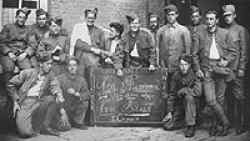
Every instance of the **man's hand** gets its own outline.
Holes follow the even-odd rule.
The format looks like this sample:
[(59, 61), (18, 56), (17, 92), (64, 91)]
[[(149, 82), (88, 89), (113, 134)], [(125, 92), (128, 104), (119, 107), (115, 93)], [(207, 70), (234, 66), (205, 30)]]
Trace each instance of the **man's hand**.
[(77, 91), (74, 95), (77, 97), (80, 97), (80, 93), (78, 92)]
[(226, 67), (227, 66), (229, 62), (227, 60), (223, 59), (222, 58), (218, 65), (222, 67)]
[(56, 61), (60, 61), (60, 57), (58, 56), (53, 56), (52, 59)]
[(123, 71), (120, 69), (117, 70), (117, 75), (119, 76), (123, 76)]
[(13, 117), (16, 117), (17, 110), (18, 112), (21, 108), (19, 104), (15, 101), (13, 107)]
[(238, 75), (237, 73), (238, 77), (244, 77), (245, 75), (244, 71), (242, 70), (238, 70)]
[(68, 88), (67, 91), (68, 95), (69, 94), (75, 95), (76, 91), (72, 88)]
[(149, 71), (155, 71), (156, 69), (154, 65), (150, 65), (149, 67)]
[(13, 52), (9, 52), (8, 55), (11, 60), (15, 61), (16, 60), (16, 56)]
[(172, 120), (173, 117), (171, 112), (169, 112), (164, 118), (162, 121), (164, 122), (168, 122), (168, 121)]
[(18, 61), (21, 61), (25, 59), (27, 55), (27, 53), (23, 52), (25, 53), (21, 53), (17, 58)]
[(196, 73), (197, 77), (202, 78), (204, 78), (204, 73), (200, 70), (199, 69)]
[(190, 88), (184, 87), (185, 88), (181, 88), (177, 93), (177, 96), (181, 98), (182, 97), (189, 93)]
[(56, 98), (56, 102), (59, 103), (63, 103), (65, 100), (62, 94), (58, 94)]
[(112, 62), (111, 57), (110, 59), (109, 57), (105, 59), (105, 62), (109, 64), (113, 64), (113, 60)]
[(98, 48), (96, 48), (92, 47), (91, 50), (94, 54), (98, 54), (98, 56), (101, 52), (102, 51)]

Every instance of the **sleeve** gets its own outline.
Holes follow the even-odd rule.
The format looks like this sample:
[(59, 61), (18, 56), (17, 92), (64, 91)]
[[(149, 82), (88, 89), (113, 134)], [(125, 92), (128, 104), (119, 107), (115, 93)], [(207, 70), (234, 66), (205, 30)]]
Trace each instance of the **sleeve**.
[(17, 75), (10, 79), (8, 83), (7, 84), (7, 89), (8, 93), (14, 102), (15, 101), (19, 101), (19, 97), (20, 98), (18, 94), (18, 88), (24, 83), (26, 76), (26, 71), (24, 70), (25, 71), (21, 71), (20, 74)]
[(200, 70), (200, 49), (201, 51), (200, 42), (200, 38), (199, 34), (195, 33), (193, 36), (193, 48), (191, 54), (193, 58), (194, 68), (195, 72), (196, 71)]
[(123, 58), (124, 63), (124, 67), (129, 67), (130, 58), (129, 53), (129, 45), (128, 40), (126, 36), (125, 35), (122, 39), (121, 44), (123, 47), (121, 54), (121, 55)]
[(244, 28), (240, 33), (240, 57), (239, 68), (237, 68), (244, 71), (246, 69), (246, 65), (248, 61), (248, 56), (247, 58), (248, 52), (249, 38), (249, 34), (247, 30), (247, 29)]
[(191, 41), (191, 35), (189, 30), (185, 27), (183, 31), (184, 31), (183, 34), (183, 42), (185, 49), (185, 54), (190, 54), (191, 46), (192, 42)]
[(195, 79), (195, 81), (194, 81), (192, 86), (191, 86), (189, 94), (190, 94), (195, 97), (200, 96), (201, 96), (202, 92), (202, 84), (200, 80), (199, 79)]
[(149, 58), (150, 65), (156, 65), (156, 52), (154, 39), (152, 35), (153, 34), (148, 33), (147, 39), (148, 37), (147, 41), (148, 39), (148, 43), (150, 47), (150, 50), (149, 53), (150, 51)]
[(81, 87), (82, 86), (79, 93), (80, 93), (81, 99), (84, 101), (86, 101), (90, 99), (90, 93), (88, 87), (88, 86), (85, 79), (83, 79), (81, 83)]
[(1, 33), (1, 41), (3, 45), (1, 46), (1, 50), (0, 50), (2, 54), (7, 55), (10, 51), (11, 53), (11, 50), (8, 45), (7, 43), (9, 42), (9, 38), (8, 40), (9, 36), (9, 27), (6, 25), (5, 25), (2, 30)]
[(237, 51), (236, 47), (233, 42), (233, 37), (228, 33), (227, 32), (226, 39), (226, 47), (224, 49), (225, 54), (224, 59), (228, 61), (229, 62), (233, 61), (234, 60), (236, 55), (237, 55)]
[(161, 67), (166, 68), (162, 54), (160, 53), (161, 49), (162, 36), (162, 32), (161, 28), (157, 31), (156, 38), (156, 47), (158, 50), (159, 64)]
[(82, 41), (81, 39), (77, 39), (75, 46), (76, 51), (79, 50), (86, 52), (90, 52), (90, 46), (89, 48), (90, 45), (86, 42)]

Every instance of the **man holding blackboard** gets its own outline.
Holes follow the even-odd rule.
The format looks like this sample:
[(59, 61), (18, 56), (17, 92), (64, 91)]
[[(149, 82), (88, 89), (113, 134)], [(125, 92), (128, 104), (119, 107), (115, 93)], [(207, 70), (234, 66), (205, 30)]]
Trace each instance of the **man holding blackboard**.
[(179, 58), (179, 71), (175, 72), (170, 83), (170, 89), (167, 103), (168, 113), (166, 117), (165, 116), (164, 121), (173, 121), (173, 120), (174, 104), (176, 100), (182, 99), (184, 104), (185, 110), (185, 120), (187, 128), (185, 132), (185, 136), (188, 137), (193, 137), (195, 134), (196, 114), (196, 99), (201, 95), (202, 87), (200, 80), (198, 79), (197, 78), (191, 67), (192, 58), (190, 55), (186, 55)]

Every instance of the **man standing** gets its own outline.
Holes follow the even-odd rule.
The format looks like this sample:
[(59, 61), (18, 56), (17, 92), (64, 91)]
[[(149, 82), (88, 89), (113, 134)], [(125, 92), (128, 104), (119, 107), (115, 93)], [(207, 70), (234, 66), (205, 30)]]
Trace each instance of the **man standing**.
[(236, 122), (236, 133), (240, 135), (243, 131), (243, 127), (245, 119), (244, 118), (245, 106), (244, 83), (244, 78), (246, 69), (247, 59), (247, 51), (249, 39), (249, 34), (247, 30), (242, 26), (238, 24), (235, 20), (236, 19), (235, 6), (233, 5), (226, 5), (224, 6), (223, 7), (223, 14), (226, 25), (226, 27), (229, 31), (229, 33), (232, 37), (232, 40), (237, 51), (236, 59), (229, 65), (231, 65), (233, 70), (236, 77), (230, 83), (231, 88), (232, 90), (232, 94), (234, 97), (235, 110), (233, 115)]
[(32, 67), (30, 59), (33, 56), (34, 50), (31, 45), (28, 44), (28, 35), (29, 31), (27, 25), (26, 27), (25, 23), (31, 11), (25, 8), (21, 8), (23, 9), (18, 9), (16, 12), (16, 19), (15, 23), (11, 24), (8, 24), (4, 26), (1, 32), (1, 37), (2, 41), (1, 46), (1, 50), (0, 50), (2, 54), (0, 60), (4, 70), (6, 78), (5, 77), (6, 81), (11, 77), (12, 77), (14, 72), (18, 72), (20, 70), (27, 69)]
[(129, 31), (124, 35), (123, 39), (123, 43), (125, 55), (125, 61), (124, 66), (130, 68), (144, 68), (149, 67), (150, 70), (154, 70), (156, 61), (155, 54), (155, 47), (153, 43), (153, 38), (150, 34), (150, 33), (144, 30), (142, 30), (140, 26), (141, 26), (139, 17), (137, 15), (133, 14), (133, 15), (126, 16), (127, 19), (129, 24)]
[[(56, 130), (51, 128), (51, 122), (54, 117), (56, 112), (58, 108), (57, 103), (65, 102), (58, 82), (50, 72), (52, 60), (47, 56), (39, 59), (40, 63), (39, 68), (33, 69), (26, 69), (22, 71), (17, 75), (10, 79), (7, 85), (7, 89), (14, 104), (13, 109), (13, 113), (16, 120), (17, 129), (19, 134), (23, 137), (30, 137), (34, 135), (38, 132), (45, 134), (58, 136), (60, 134)], [(54, 97), (57, 97), (55, 102)], [(63, 109), (60, 110), (63, 111)]]
[(178, 63), (179, 57), (183, 55), (184, 54), (190, 54), (191, 40), (190, 33), (188, 29), (184, 26), (180, 25), (177, 21), (178, 15), (179, 15), (177, 7), (175, 5), (169, 4), (165, 9), (165, 11), (168, 23), (160, 28), (157, 33), (157, 45), (159, 49), (159, 56), (160, 66), (168, 69), (169, 74), (168, 77), (170, 82), (171, 80), (171, 76), (172, 76), (174, 72), (178, 70)]
[[(226, 85), (225, 81), (228, 75), (230, 74), (231, 70), (229, 67), (229, 63), (234, 59), (235, 54), (235, 50), (232, 43), (232, 39), (230, 35), (227, 31), (217, 26), (218, 21), (217, 12), (210, 9), (205, 15), (206, 19), (206, 23), (207, 27), (202, 30), (198, 32), (194, 39), (194, 49), (195, 49), (192, 53), (194, 57), (195, 69), (196, 73), (198, 77), (203, 78), (204, 92), (207, 104), (211, 107), (214, 112), (211, 119), (213, 123), (210, 131), (210, 135), (228, 135), (229, 123), (228, 119), (226, 116), (223, 108)], [(223, 129), (219, 132), (216, 127), (217, 127), (217, 120), (220, 120), (222, 123)]]
[(63, 96), (65, 99), (65, 101), (63, 105), (66, 112), (69, 117), (70, 122), (72, 126), (83, 130), (86, 130), (87, 128), (84, 123), (84, 121), (86, 114), (88, 108), (89, 102), (88, 102), (90, 98), (89, 92), (86, 80), (81, 76), (77, 74), (78, 64), (79, 66), (79, 61), (75, 58), (70, 58), (67, 65), (68, 65), (68, 71), (65, 73), (58, 76), (58, 79), (60, 83), (61, 88), (63, 91)]
[(101, 29), (94, 25), (97, 17), (98, 11), (96, 7), (95, 9), (91, 10), (89, 9), (85, 10), (85, 20), (83, 23), (77, 24), (74, 26), (71, 37), (70, 46), (70, 51), (69, 51), (71, 56), (76, 56), (80, 61), (80, 73), (84, 75), (84, 70), (88, 71), (89, 68), (94, 67), (100, 66), (101, 53), (102, 52), (100, 51), (105, 49), (105, 40), (104, 33)]
[(157, 33), (157, 32), (160, 26), (160, 20), (158, 15), (154, 14), (150, 14), (149, 19), (149, 29), (153, 37), (153, 43), (155, 48), (156, 56), (156, 63), (158, 67), (159, 65), (159, 49), (156, 44), (157, 36), (156, 37)]
[(179, 71), (175, 72), (170, 83), (170, 88), (168, 100), (167, 104), (168, 109), (168, 113), (165, 119), (167, 121), (172, 119), (173, 117), (174, 108), (174, 104), (176, 101), (176, 99), (182, 99), (184, 104), (185, 110), (185, 119), (187, 128), (185, 132), (185, 136), (188, 137), (192, 137), (195, 135), (196, 115), (196, 102), (197, 98), (201, 95), (202, 90), (202, 86), (200, 81), (197, 77), (193, 71), (191, 67), (192, 61), (192, 57), (188, 55), (184, 55), (186, 56), (182, 56), (179, 60)]
[(199, 28), (205, 28), (205, 26), (206, 25), (202, 24), (202, 14), (201, 10), (197, 7), (195, 6), (191, 6), (191, 13), (190, 11), (191, 16), (190, 17), (191, 21), (191, 25), (189, 26), (188, 27), (192, 36), (197, 32), (198, 32)]

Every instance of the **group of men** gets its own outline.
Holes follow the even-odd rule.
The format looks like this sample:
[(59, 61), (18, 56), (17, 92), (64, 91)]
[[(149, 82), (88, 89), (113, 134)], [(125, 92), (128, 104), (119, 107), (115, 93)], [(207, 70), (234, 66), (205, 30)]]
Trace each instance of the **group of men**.
[(227, 25), (225, 29), (218, 26), (219, 15), (215, 10), (210, 10), (205, 13), (205, 24), (202, 24), (202, 12), (197, 6), (191, 6), (191, 18), (192, 24), (188, 27), (179, 24), (177, 20), (179, 12), (175, 5), (170, 4), (164, 8), (167, 22), (164, 26), (159, 26), (159, 16), (151, 14), (148, 29), (141, 27), (141, 21), (137, 14), (126, 15), (129, 27), (128, 31), (123, 34), (124, 30), (123, 24), (116, 22), (110, 23), (108, 37), (105, 36), (104, 31), (94, 24), (98, 14), (98, 8), (84, 10), (85, 21), (75, 25), (70, 36), (62, 26), (62, 19), (58, 17), (50, 18), (48, 13), (40, 8), (36, 13), (37, 17), (35, 25), (29, 26), (24, 25), (30, 11), (24, 8), (16, 11), (16, 23), (5, 25), (0, 35), (1, 55), (0, 60), (8, 93), (13, 103), (13, 116), (16, 121), (18, 131), (23, 137), (32, 136), (39, 132), (52, 135), (59, 135), (58, 130), (69, 130), (71, 126), (86, 130), (84, 122), (85, 115), (88, 108), (90, 97), (88, 83), (85, 79), (89, 80), (91, 69), (99, 67), (116, 69), (118, 77), (123, 75), (122, 68), (129, 68), (133, 69), (146, 68), (153, 72), (156, 68), (167, 68), (168, 78), (166, 82), (167, 90), (163, 96), (167, 102), (167, 113), (164, 122), (174, 121), (176, 109), (175, 105), (176, 101), (184, 101), (186, 128), (185, 137), (194, 137), (197, 117), (201, 112), (199, 103), (204, 95), (206, 105), (204, 109), (208, 111), (206, 116), (210, 119), (211, 126), (209, 131), (210, 135), (226, 136), (229, 132), (230, 124), (225, 112), (224, 99), (227, 86), (231, 86), (237, 110), (237, 120), (236, 133), (241, 134), (244, 130), (244, 111), (245, 104), (244, 81), (247, 59), (248, 33), (246, 29), (236, 23), (236, 11), (234, 5), (223, 5), (223, 16)]

